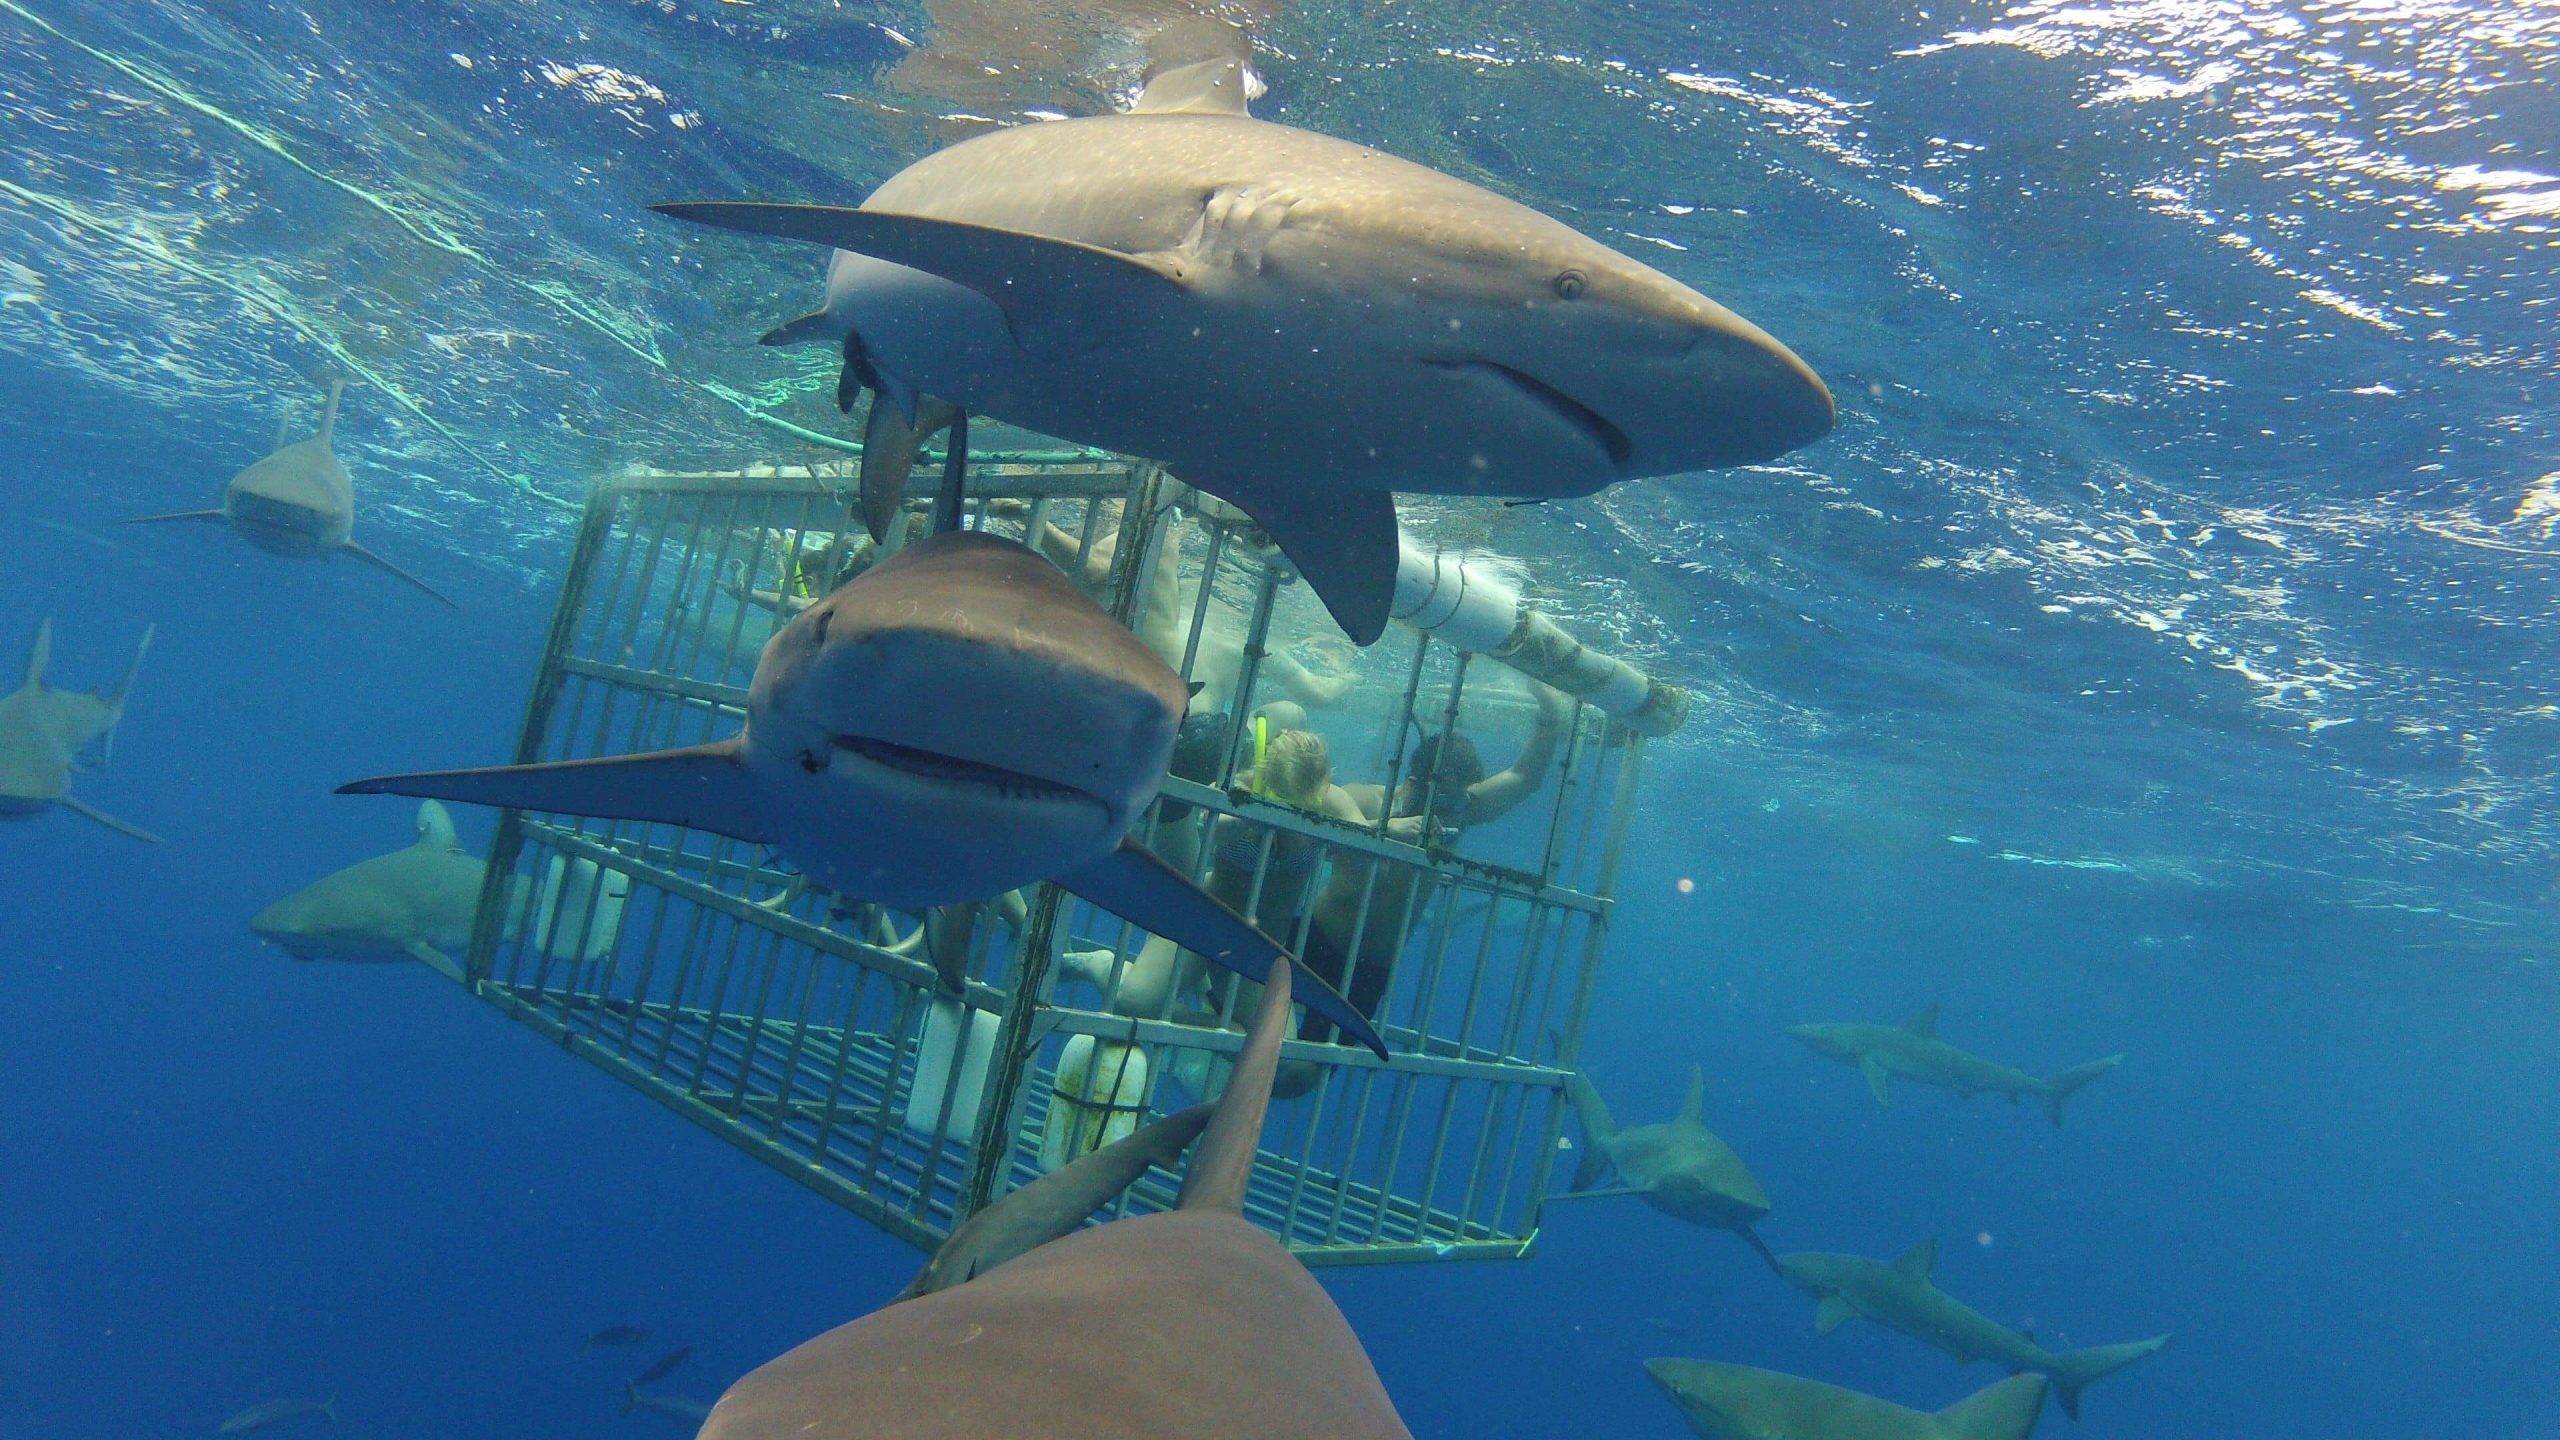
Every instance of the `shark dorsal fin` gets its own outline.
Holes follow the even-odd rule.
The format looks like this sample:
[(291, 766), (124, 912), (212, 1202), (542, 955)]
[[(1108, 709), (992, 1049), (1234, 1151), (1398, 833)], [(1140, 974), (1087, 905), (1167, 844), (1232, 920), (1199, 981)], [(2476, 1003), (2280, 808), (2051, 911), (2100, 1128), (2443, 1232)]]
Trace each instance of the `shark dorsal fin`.
[(41, 690), (49, 658), (50, 640), (50, 618), (40, 621), (31, 649), (24, 680), (25, 688)]
[(1129, 112), (1133, 114), (1220, 114), (1247, 117), (1252, 79), (1243, 61), (1231, 56), (1168, 67), (1150, 77)]
[(1933, 1237), (1913, 1246), (1893, 1262), (1893, 1268), (1904, 1277), (1922, 1283), (1930, 1282), (1937, 1254), (1937, 1241)]
[(2025, 1440), (2038, 1420), (2050, 1383), (2042, 1374), (2026, 1373), (2011, 1376), (1941, 1410), (1936, 1416), (1951, 1434), (1963, 1440)]
[(449, 812), (439, 801), (428, 799), (421, 802), (416, 819), (416, 843), (421, 848), (440, 851), (458, 850), (456, 830)]
[(1689, 1083), (1680, 1117), (1683, 1122), (1699, 1125), (1703, 1124), (1705, 1082), (1702, 1067), (1693, 1066)]
[(1939, 1009), (1938, 1002), (1933, 1001), (1904, 1022), (1902, 1028), (1909, 1033), (1919, 1037), (1932, 1039), (1936, 1038)]
[(1216, 1209), (1239, 1215), (1256, 1156), (1282, 1042), (1290, 1028), (1290, 961), (1275, 958), (1264, 983), (1263, 997), (1215, 1112), (1197, 1146), (1180, 1195), (1179, 1209)]
[(326, 445), (332, 440), (341, 397), (346, 386), (344, 379), (332, 379), (330, 390), (322, 421), (314, 438)]

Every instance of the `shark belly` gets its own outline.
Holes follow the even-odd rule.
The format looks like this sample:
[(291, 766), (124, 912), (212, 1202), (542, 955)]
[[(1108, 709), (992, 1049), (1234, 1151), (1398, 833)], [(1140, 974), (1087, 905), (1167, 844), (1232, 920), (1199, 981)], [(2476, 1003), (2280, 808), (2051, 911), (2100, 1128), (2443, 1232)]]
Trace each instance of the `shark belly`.
[(326, 554), (346, 539), (329, 514), (250, 490), (235, 490), (226, 497), (226, 515), (236, 532), (257, 549), (293, 558), (304, 558)]

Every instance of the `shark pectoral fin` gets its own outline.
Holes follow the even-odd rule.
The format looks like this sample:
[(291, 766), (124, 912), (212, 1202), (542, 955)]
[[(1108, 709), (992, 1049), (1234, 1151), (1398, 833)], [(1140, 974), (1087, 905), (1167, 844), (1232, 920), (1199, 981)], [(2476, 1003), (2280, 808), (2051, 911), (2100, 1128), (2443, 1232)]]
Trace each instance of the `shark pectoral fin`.
[(1402, 554), (1393, 496), (1385, 492), (1337, 490), (1299, 480), (1284, 483), (1238, 483), (1187, 472), (1178, 478), (1234, 504), (1258, 524), (1303, 576), (1338, 625), (1355, 644), (1367, 646), (1380, 637), (1392, 612)]
[(1150, 259), (1085, 243), (990, 226), (854, 208), (745, 202), (690, 202), (651, 206), (658, 213), (708, 226), (819, 244), (918, 270), (976, 291), (1003, 310), (1017, 342), (1030, 349), (1058, 343), (1103, 344), (1109, 318), (1155, 301), (1180, 282), (1177, 272)]
[(1620, 1185), (1604, 1188), (1579, 1188), (1569, 1191), (1549, 1195), (1546, 1200), (1553, 1201), (1639, 1196), (1651, 1193), (1651, 1187), (1634, 1185)]
[(1614, 1119), (1604, 1100), (1584, 1073), (1568, 1072), (1564, 1081), (1567, 1098), (1583, 1133), (1583, 1150), (1572, 1181), (1572, 1187), (1575, 1192), (1589, 1191), (1611, 1166), (1607, 1146), (1616, 1133)]
[(1948, 1432), (1962, 1440), (2027, 1440), (2039, 1417), (2051, 1383), (2044, 1376), (2032, 1373), (2011, 1376), (1936, 1413)]
[(1829, 1335), (1849, 1320), (1858, 1318), (1859, 1312), (1851, 1304), (1837, 1296), (1822, 1298), (1818, 1307), (1815, 1321), (1818, 1334)]
[(1191, 113), (1248, 116), (1249, 91), (1244, 62), (1237, 58), (1221, 57), (1167, 68), (1149, 79), (1128, 113), (1135, 114)]
[(462, 978), (462, 971), (445, 953), (433, 945), (421, 940), (412, 942), (402, 948), (410, 956), (446, 977), (458, 980)]
[(161, 837), (115, 818), (65, 793), (54, 801), (64, 808), (127, 836), (152, 844), (163, 844)]
[(916, 456), (926, 438), (952, 423), (958, 414), (956, 407), (932, 397), (917, 396), (909, 390), (910, 410), (905, 415), (883, 395), (875, 398), (866, 420), (859, 478), (861, 517), (874, 542), (885, 542), (904, 498)]
[(340, 547), (347, 553), (397, 578), (451, 608), (461, 609), (457, 603), (413, 575), (352, 541), (347, 541)]
[(197, 521), (222, 522), (227, 518), (225, 512), (219, 509), (171, 512), (128, 518), (119, 523), (134, 524), (155, 523), (175, 521)]
[(633, 755), (526, 765), (401, 774), (363, 779), (338, 787), (339, 794), (395, 794), (592, 817), (679, 825), (761, 844), (770, 841), (735, 739), (714, 744)]
[(1876, 1099), (1880, 1105), (1889, 1104), (1889, 1074), (1881, 1062), (1870, 1053), (1859, 1060), (1859, 1067)]
[[(1283, 946), (1136, 841), (1124, 839), (1115, 851), (1076, 870), (1051, 878), (1061, 887), (1257, 984), (1265, 979), (1273, 961), (1287, 955)], [(1298, 1001), (1383, 1058), (1388, 1052), (1375, 1026), (1321, 976), (1300, 968), (1294, 981)]]
[(827, 339), (840, 323), (827, 310), (819, 310), (796, 318), (770, 330), (760, 337), (758, 343), (764, 346), (791, 346)]

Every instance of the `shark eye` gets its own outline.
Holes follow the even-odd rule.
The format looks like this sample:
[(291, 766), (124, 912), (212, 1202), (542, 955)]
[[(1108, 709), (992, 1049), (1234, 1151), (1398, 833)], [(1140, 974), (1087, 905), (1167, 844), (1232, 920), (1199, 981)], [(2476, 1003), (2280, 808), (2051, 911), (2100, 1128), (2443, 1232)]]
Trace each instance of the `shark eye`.
[(1568, 268), (1555, 276), (1552, 286), (1556, 294), (1563, 300), (1570, 301), (1578, 299), (1585, 291), (1587, 284), (1587, 276), (1580, 269)]

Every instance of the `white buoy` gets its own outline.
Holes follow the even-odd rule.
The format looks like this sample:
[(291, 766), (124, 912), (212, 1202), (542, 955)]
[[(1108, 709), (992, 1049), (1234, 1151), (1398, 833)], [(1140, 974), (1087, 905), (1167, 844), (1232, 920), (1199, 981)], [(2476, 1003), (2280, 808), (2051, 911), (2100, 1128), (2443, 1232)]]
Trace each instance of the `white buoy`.
[[(942, 1125), (946, 1090), (951, 1091), (950, 1122), (953, 1133), (966, 1134), (974, 1128), (1000, 1020), (998, 1016), (944, 996), (931, 1001), (916, 1065), (915, 1076), (903, 1114), (903, 1125), (913, 1133), (931, 1135)], [(966, 1018), (965, 1042), (962, 1035), (964, 1011)]]
[(1078, 1035), (1067, 1040), (1055, 1074), (1051, 1102), (1042, 1131), (1042, 1168), (1052, 1171), (1081, 1156), (1136, 1132), (1147, 1092), (1148, 1064), (1145, 1054), (1136, 1046)]

